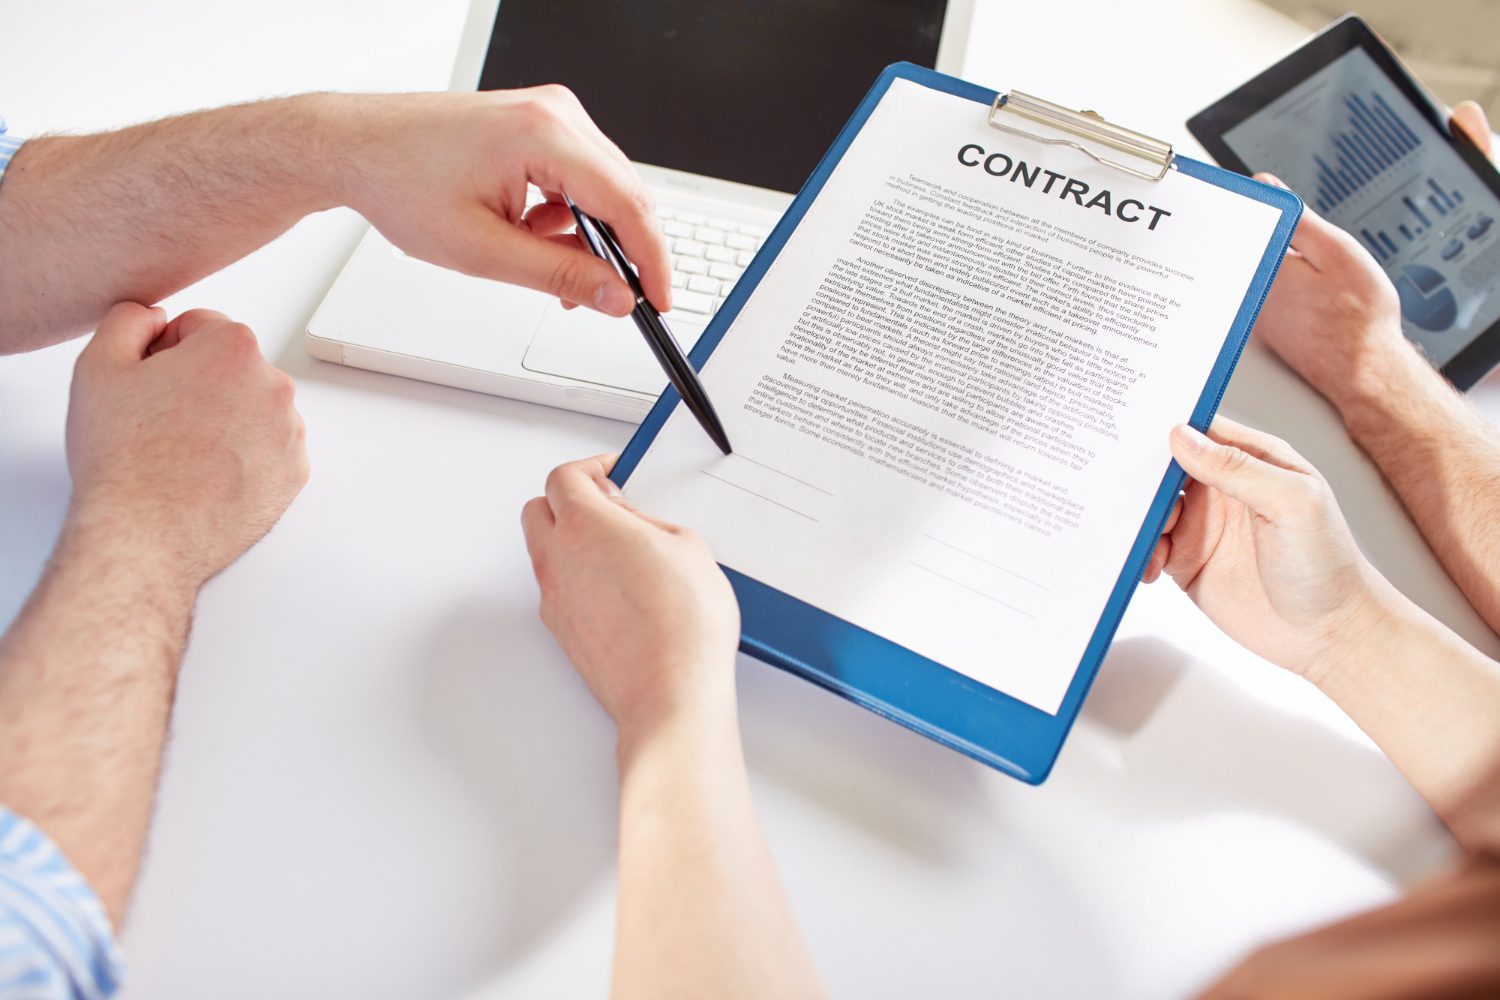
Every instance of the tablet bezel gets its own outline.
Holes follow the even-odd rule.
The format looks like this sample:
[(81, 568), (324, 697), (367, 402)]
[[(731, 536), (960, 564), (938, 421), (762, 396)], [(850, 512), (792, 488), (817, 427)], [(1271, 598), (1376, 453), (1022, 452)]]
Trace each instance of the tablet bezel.
[[(1410, 103), (1432, 125), (1483, 184), (1500, 199), (1500, 173), (1466, 135), (1450, 125), (1447, 109), (1426, 91), (1363, 20), (1350, 14), (1330, 25), (1304, 45), (1187, 121), (1188, 130), (1220, 165), (1248, 176), (1254, 171), (1224, 141), (1224, 134), (1353, 48), (1363, 49)], [(1438, 370), (1461, 391), (1469, 389), (1500, 364), (1500, 320), (1495, 321)]]

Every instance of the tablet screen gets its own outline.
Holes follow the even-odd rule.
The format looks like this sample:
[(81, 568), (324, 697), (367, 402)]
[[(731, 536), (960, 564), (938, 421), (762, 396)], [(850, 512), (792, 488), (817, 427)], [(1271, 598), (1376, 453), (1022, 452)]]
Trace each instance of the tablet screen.
[(1399, 292), (1405, 332), (1441, 368), (1500, 318), (1500, 200), (1453, 151), (1445, 137), (1413, 106), (1363, 49), (1353, 48), (1223, 134), (1223, 142), (1252, 169), (1273, 172), (1323, 216), (1358, 238), (1384, 267)]

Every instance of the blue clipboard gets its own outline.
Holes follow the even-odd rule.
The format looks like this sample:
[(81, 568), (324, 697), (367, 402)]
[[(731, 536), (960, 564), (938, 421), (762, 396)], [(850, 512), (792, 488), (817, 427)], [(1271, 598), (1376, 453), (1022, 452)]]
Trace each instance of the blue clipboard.
[[(1047, 713), (724, 566), (743, 613), (740, 649), (750, 655), (802, 677), (918, 733), (1030, 784), (1040, 784), (1048, 775), (1104, 657), (1185, 479), (1182, 469), (1170, 463), (1056, 716)], [(977, 110), (989, 111), (998, 93), (913, 64), (897, 63), (884, 70), (817, 167), (689, 355), (696, 370), (703, 367), (893, 81), (903, 79), (975, 102)], [(1192, 159), (1176, 156), (1173, 161), (1179, 171), (1279, 210), (1280, 218), (1189, 422), (1201, 430), (1210, 424), (1303, 211), (1297, 195)], [(618, 459), (611, 478), (622, 487), (680, 400), (669, 386)]]

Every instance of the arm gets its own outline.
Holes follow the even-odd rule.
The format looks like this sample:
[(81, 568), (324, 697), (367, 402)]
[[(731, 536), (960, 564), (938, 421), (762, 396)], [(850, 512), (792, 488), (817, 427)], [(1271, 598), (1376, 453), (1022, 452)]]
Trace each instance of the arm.
[(1207, 438), (1184, 426), (1173, 432), (1172, 452), (1192, 480), (1145, 576), (1149, 581), (1166, 571), (1219, 626), (1248, 649), (1309, 679), (1325, 692), (1375, 741), (1470, 851), (1500, 847), (1500, 677), (1500, 668), (1398, 593), (1360, 554), (1327, 486), (1317, 472), (1283, 442), (1220, 418)]
[(0, 802), (44, 830), (93, 886), (116, 923), (123, 916), (148, 829), (177, 672), (198, 588), (268, 530), (306, 480), (302, 423), (292, 407), (292, 382), (261, 359), (249, 330), (205, 311), (189, 312), (169, 325), (161, 312), (126, 303), (112, 310), (77, 363), (68, 420), (68, 455), (74, 490), (66, 527), (42, 581), (0, 646)]
[(613, 991), (615, 997), (819, 997), (825, 995), (754, 813), (737, 724), (733, 670), (740, 623), (733, 593), (705, 546), (692, 533), (642, 516), (628, 507), (606, 475), (613, 460), (594, 459), (561, 467), (548, 479), (546, 495), (527, 504), (522, 520), (542, 594), (541, 615), (617, 725), (621, 794), (620, 892)]
[[(1403, 336), (1397, 293), (1379, 266), (1352, 237), (1307, 211), (1256, 328), (1256, 334), (1338, 409), (1354, 441), (1371, 456), (1399, 496), (1446, 569), (1490, 627), (1500, 632), (1500, 441), (1491, 425), (1464, 396), (1453, 389)], [(1489, 152), (1489, 129), (1477, 105), (1463, 104), (1453, 117), (1483, 151)]]
[[(354, 95), (315, 94), (199, 112), (99, 135), (40, 137), (21, 146), (0, 186), (0, 354), (39, 348), (93, 328), (111, 304), (119, 301), (156, 302), (274, 239), (306, 214), (340, 205), (353, 206), (405, 252), (443, 266), (535, 288), (617, 315), (628, 314), (633, 298), (618, 274), (561, 234), (571, 224), (561, 191), (615, 227), (657, 306), (670, 306), (670, 273), (665, 247), (646, 190), (623, 154), (603, 136), (567, 90), (547, 88), (480, 94)], [(523, 217), (528, 182), (548, 191), (550, 200)]]

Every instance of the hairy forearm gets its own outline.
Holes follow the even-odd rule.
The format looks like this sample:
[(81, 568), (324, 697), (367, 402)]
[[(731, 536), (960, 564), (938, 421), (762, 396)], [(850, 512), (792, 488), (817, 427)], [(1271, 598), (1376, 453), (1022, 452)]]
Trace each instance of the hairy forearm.
[(617, 998), (716, 997), (820, 997), (825, 994), (760, 828), (751, 799), (732, 700), (719, 711), (690, 714), (653, 727), (649, 734), (621, 733), (621, 779), (620, 896), (613, 995)]
[(349, 116), (335, 113), (345, 98), (334, 95), (307, 95), (188, 114), (98, 135), (39, 137), (23, 145), (0, 184), (0, 355), (38, 348), (90, 330), (114, 302), (127, 301), (151, 304), (236, 260), (278, 236), (304, 215), (339, 204), (350, 150), (342, 130), (349, 127)]
[(100, 512), (74, 511), (41, 582), (0, 646), (0, 802), (42, 827), (89, 880), (118, 924), (136, 875), (149, 823), (179, 662), (190, 619), (193, 595), (157, 563), (150, 550), (129, 539), (129, 526), (114, 524)]
[(1376, 743), (1452, 830), (1456, 838), (1471, 850), (1500, 850), (1500, 703), (1500, 665), (1486, 657), (1378, 578), (1368, 605), (1317, 670), (1308, 674)]
[(1362, 375), (1332, 395), (1354, 440), (1371, 456), (1398, 494), (1441, 562), (1491, 628), (1500, 631), (1500, 436), (1471, 403), (1442, 379), (1405, 341), (1381, 352)]

